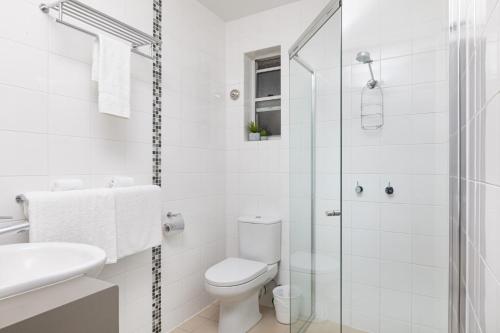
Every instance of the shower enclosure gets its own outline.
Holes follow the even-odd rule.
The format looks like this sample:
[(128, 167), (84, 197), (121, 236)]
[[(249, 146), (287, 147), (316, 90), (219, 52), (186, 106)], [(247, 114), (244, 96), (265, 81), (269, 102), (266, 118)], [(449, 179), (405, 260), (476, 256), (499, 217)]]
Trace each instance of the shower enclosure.
[(292, 294), (291, 315), (291, 332), (397, 333), (448, 332), (448, 150), (448, 85), (447, 2), (442, 0), (432, 1), (432, 11), (427, 11), (415, 1), (400, 0), (396, 1), (354, 0), (342, 4), (337, 0), (330, 2), (290, 49), (290, 280)]

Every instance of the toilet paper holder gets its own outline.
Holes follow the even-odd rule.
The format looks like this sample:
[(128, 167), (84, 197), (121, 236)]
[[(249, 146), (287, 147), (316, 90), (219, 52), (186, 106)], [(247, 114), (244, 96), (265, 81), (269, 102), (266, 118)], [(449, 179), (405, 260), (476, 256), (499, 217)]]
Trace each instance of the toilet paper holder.
[(168, 212), (166, 215), (166, 219), (163, 223), (162, 222), (165, 233), (169, 234), (177, 231), (181, 231), (185, 229), (185, 225), (183, 217), (181, 213), (176, 213)]

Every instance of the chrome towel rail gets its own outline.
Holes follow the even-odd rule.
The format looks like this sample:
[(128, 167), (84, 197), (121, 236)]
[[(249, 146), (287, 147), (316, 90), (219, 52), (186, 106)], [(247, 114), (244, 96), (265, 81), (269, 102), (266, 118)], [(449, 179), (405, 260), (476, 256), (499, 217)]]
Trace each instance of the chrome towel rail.
[(20, 203), (24, 203), (27, 200), (24, 194), (19, 194), (21, 195), (17, 195), (15, 199), (17, 203), (22, 204)]
[[(0, 220), (11, 220), (8, 222), (23, 222), (21, 223), (11, 224), (8, 226), (4, 227), (0, 226), (0, 235), (17, 232), (25, 231), (29, 230), (29, 224), (27, 220), (17, 220), (19, 221), (14, 220), (14, 217), (10, 216), (0, 216)], [(26, 197), (22, 194), (16, 196), (16, 202), (20, 204), (22, 204), (26, 201)]]
[[(47, 4), (42, 3), (39, 7), (42, 12), (49, 14), (51, 10), (57, 11), (58, 15), (55, 22), (57, 22), (87, 34), (97, 37), (97, 33), (87, 30), (67, 21), (68, 17), (92, 27), (98, 29), (122, 39), (132, 44), (132, 52), (153, 60), (153, 44), (161, 44), (160, 40), (142, 31), (116, 19), (77, 0), (62, 0)], [(150, 54), (143, 53), (137, 48), (149, 46), (150, 50)]]
[(29, 223), (25, 222), (23, 223), (11, 225), (7, 227), (0, 227), (0, 235), (1, 235), (9, 233), (25, 231), (29, 230)]

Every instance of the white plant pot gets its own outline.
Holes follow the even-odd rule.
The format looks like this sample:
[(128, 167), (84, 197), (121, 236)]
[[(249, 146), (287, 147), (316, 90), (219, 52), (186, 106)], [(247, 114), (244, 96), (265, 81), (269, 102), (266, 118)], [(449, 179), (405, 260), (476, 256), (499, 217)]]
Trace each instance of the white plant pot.
[(268, 140), (269, 137), (267, 136), (261, 136), (260, 139), (261, 141)]
[(249, 141), (260, 141), (260, 133), (249, 133)]

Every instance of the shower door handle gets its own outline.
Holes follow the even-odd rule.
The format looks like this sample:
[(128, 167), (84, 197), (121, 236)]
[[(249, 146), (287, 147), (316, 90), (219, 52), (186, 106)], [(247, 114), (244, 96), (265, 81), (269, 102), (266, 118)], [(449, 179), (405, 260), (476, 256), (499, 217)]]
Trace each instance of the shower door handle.
[(341, 216), (341, 212), (340, 211), (332, 210), (331, 211), (327, 211), (325, 212), (326, 216), (331, 217), (337, 216)]

